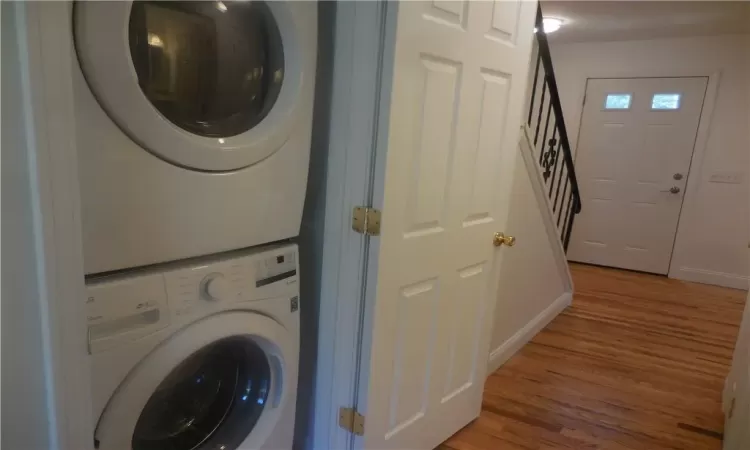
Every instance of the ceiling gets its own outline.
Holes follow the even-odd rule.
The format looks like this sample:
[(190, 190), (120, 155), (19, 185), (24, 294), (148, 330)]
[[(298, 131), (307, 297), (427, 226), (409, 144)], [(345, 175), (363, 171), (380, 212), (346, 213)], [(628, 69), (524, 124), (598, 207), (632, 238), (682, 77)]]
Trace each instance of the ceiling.
[(563, 42), (613, 41), (695, 36), (708, 36), (728, 34), (750, 33), (750, 0), (726, 1), (648, 1), (630, 0), (608, 1), (586, 0), (569, 1), (561, 0), (541, 0), (544, 17), (556, 17), (564, 20), (564, 24), (561, 29), (549, 35), (550, 41)]

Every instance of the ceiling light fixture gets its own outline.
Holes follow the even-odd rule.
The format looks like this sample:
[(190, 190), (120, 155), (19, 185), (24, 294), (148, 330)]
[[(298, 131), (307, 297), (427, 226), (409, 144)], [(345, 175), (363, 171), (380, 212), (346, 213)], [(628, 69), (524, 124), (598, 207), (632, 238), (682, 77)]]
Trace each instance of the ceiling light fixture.
[(549, 17), (545, 17), (543, 20), (543, 27), (545, 34), (548, 34), (559, 30), (563, 23), (561, 19)]
[(216, 7), (219, 11), (224, 12), (228, 11), (227, 10), (227, 6), (221, 1), (217, 1)]
[(148, 45), (152, 46), (153, 47), (158, 47), (163, 48), (164, 44), (159, 35), (151, 32), (147, 33), (147, 39)]

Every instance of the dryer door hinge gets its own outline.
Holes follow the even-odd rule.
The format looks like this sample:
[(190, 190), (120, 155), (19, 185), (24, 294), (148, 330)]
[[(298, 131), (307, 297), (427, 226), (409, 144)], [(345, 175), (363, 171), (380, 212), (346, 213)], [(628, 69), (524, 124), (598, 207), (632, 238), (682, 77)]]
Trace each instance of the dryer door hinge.
[(369, 207), (358, 206), (353, 209), (352, 216), (352, 229), (359, 233), (371, 236), (380, 236), (381, 215), (381, 211), (377, 209)]
[(354, 408), (344, 407), (340, 407), (339, 412), (339, 426), (344, 429), (358, 436), (363, 436), (365, 428), (365, 417), (359, 413)]

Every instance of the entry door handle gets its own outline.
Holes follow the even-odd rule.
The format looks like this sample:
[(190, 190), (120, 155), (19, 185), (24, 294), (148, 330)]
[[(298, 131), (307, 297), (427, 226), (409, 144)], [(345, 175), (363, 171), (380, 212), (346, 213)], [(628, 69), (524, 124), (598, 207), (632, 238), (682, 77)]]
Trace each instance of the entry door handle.
[(674, 186), (667, 190), (662, 190), (659, 192), (668, 192), (673, 194), (677, 194), (681, 191), (679, 187), (675, 186)]

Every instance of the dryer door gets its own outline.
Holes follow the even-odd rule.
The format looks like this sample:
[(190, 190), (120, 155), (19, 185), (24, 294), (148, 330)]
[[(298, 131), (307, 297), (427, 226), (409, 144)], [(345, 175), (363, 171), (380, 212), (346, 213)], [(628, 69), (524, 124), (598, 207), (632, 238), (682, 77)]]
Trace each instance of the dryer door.
[(97, 425), (96, 436), (101, 450), (172, 450), (260, 448), (276, 425), (282, 409), (288, 400), (286, 394), (291, 389), (287, 366), (295, 363), (296, 356), (286, 329), (270, 318), (254, 313), (237, 311), (208, 317), (185, 328), (148, 355), (128, 376), (109, 401)]
[(243, 1), (226, 1), (193, 1), (77, 2), (74, 11), (75, 46), (83, 74), (94, 95), (112, 120), (134, 141), (157, 156), (179, 166), (206, 171), (229, 171), (244, 168), (269, 156), (283, 145), (296, 123), (300, 96), (306, 82), (303, 72), (302, 47), (295, 34), (295, 18), (289, 5), (281, 2)]

